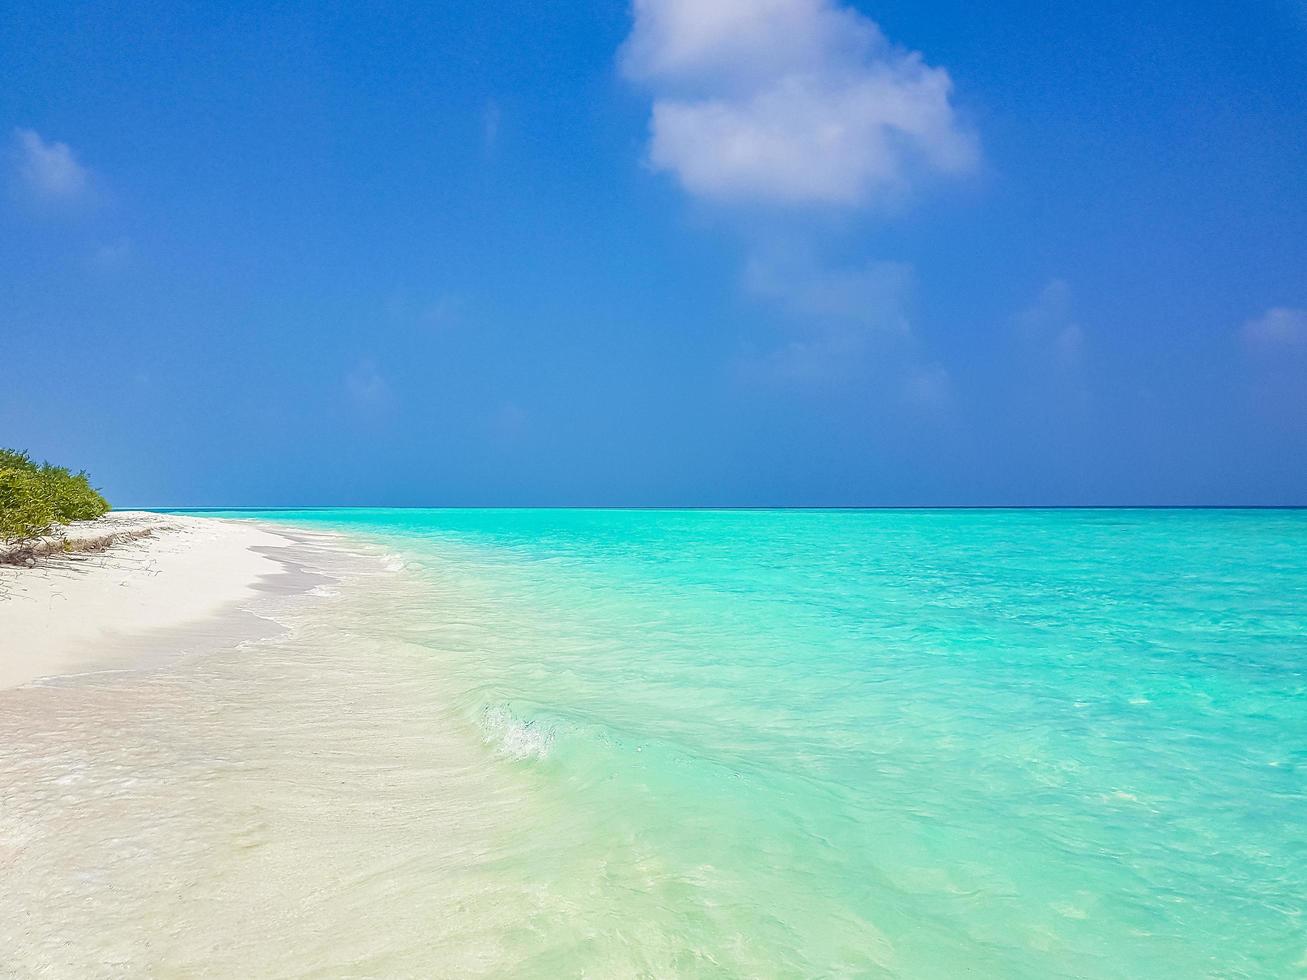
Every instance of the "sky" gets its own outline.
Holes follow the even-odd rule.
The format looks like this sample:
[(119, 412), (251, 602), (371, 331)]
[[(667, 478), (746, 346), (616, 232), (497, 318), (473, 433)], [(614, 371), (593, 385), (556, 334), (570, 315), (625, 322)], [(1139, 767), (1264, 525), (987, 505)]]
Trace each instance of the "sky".
[(460, 0), (424, 4), (104, 3), (8, 0), (0, 25), (0, 443), (88, 471), (117, 506), (1307, 504), (1307, 1), (974, 4), (955, 0), (590, 0), (572, 3)]

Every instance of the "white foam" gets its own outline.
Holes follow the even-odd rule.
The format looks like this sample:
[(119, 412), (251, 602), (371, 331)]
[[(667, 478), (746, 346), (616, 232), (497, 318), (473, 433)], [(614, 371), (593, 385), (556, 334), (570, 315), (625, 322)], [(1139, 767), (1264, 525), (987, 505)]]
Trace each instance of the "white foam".
[(548, 756), (556, 736), (556, 728), (552, 725), (544, 725), (532, 720), (519, 719), (506, 705), (488, 707), (483, 713), (482, 723), (485, 730), (487, 743), (494, 745), (501, 753), (515, 759), (542, 759)]

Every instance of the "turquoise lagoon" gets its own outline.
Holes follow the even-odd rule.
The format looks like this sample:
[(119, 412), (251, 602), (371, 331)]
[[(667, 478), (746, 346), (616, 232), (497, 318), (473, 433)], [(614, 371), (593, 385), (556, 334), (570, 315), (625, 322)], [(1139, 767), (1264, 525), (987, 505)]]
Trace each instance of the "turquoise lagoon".
[[(342, 510), (233, 512), (229, 515), (363, 537), (404, 563), (404, 588), (351, 627), (395, 642), (431, 664), (430, 710), (447, 716), (513, 791), (512, 811), (460, 877), (469, 894), (499, 895), (493, 972), (536, 975), (1159, 977), (1307, 976), (1307, 512), (1215, 510)], [(430, 941), (439, 946), (443, 922), (430, 922)]]

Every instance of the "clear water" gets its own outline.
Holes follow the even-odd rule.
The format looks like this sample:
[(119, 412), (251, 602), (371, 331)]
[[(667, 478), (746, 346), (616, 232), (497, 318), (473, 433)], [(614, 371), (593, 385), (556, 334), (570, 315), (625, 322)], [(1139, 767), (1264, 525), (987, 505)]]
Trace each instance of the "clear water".
[[(406, 750), (372, 849), (409, 855), (334, 876), (355, 917), (337, 916), (341, 947), (373, 899), (406, 909), (390, 941), (380, 924), (363, 957), (319, 960), (321, 969), (538, 976), (1307, 977), (1307, 511), (718, 511), (335, 510), (233, 514), (352, 534), (391, 554), (404, 572), (379, 594), (341, 598), (331, 630), (297, 635), (315, 659), (333, 642), (351, 650), (349, 689), (368, 692), (366, 717)], [(287, 697), (278, 717), (323, 748), (359, 754), (339, 783), (374, 773), (358, 723), (305, 715)], [(478, 814), (476, 828), (426, 836), (405, 816), (438, 795), (444, 808)], [(466, 744), (441, 780), (423, 777), (423, 737)], [(330, 684), (345, 668), (300, 659), (295, 690)], [(311, 806), (330, 808), (334, 769)], [(303, 746), (287, 750), (285, 765), (308, 758)]]
[(443, 693), (539, 801), (523, 831), (541, 840), (503, 874), (528, 873), (557, 898), (563, 962), (604, 964), (604, 944), (646, 946), (649, 968), (761, 973), (1040, 976), (1282, 975), (1307, 972), (1307, 512), (1157, 511), (398, 511), (277, 512), (268, 518), (364, 533), (383, 540), (433, 585), (424, 617), (392, 626), (431, 651), (448, 683)]

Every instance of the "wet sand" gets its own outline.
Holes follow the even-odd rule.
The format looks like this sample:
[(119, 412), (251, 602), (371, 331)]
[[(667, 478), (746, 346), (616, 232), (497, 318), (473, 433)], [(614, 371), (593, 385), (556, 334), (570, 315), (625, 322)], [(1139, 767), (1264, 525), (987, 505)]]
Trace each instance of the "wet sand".
[(458, 716), (432, 702), (441, 682), (428, 653), (378, 630), (404, 591), (396, 563), (380, 549), (331, 535), (206, 518), (169, 518), (176, 526), (85, 560), (57, 559), (7, 573), (0, 625), (7, 688), (0, 695), (0, 977), (376, 975), (439, 964), (465, 976), (489, 970), (506, 924), (505, 882), (482, 880), (491, 831), (521, 809), (521, 801), (487, 768)]

